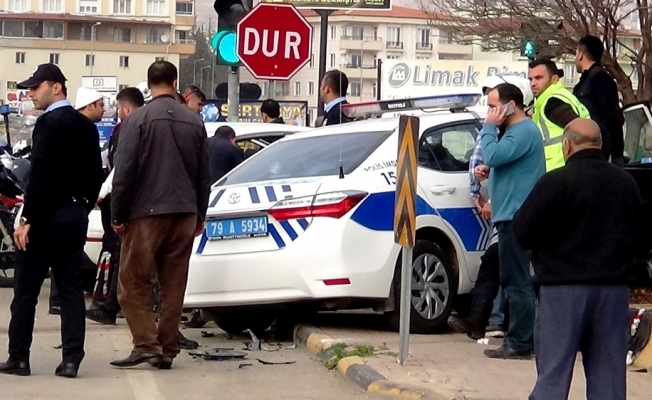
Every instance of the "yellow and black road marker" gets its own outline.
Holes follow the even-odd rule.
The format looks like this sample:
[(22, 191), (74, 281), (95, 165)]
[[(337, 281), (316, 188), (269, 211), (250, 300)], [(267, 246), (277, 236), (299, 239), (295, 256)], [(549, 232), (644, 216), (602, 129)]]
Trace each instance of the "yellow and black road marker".
[(416, 199), (417, 177), (417, 149), (419, 126), (419, 117), (403, 115), (399, 119), (399, 141), (397, 163), (397, 176), (395, 210), (394, 222), (395, 242), (405, 247), (414, 248), (416, 232)]

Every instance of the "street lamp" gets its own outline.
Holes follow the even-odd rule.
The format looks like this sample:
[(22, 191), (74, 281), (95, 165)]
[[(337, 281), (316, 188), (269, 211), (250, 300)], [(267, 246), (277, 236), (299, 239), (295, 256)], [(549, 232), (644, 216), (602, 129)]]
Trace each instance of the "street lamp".
[(363, 66), (362, 68), (364, 58), (363, 51), (363, 47), (365, 43), (373, 42), (370, 40), (364, 40), (361, 42), (360, 51), (360, 94), (359, 92), (360, 98), (361, 103), (362, 101), (363, 80)]
[(91, 26), (91, 56), (90, 75), (93, 76), (94, 58), (94, 45), (96, 34), (96, 27), (102, 24), (100, 23), (102, 22), (97, 22)]
[(206, 59), (203, 58), (193, 61), (193, 85), (196, 85), (196, 63), (204, 60)]
[(203, 70), (209, 68), (211, 68), (211, 66), (205, 66), (200, 69), (200, 74), (201, 78), (200, 83), (200, 88), (202, 91), (203, 93)]

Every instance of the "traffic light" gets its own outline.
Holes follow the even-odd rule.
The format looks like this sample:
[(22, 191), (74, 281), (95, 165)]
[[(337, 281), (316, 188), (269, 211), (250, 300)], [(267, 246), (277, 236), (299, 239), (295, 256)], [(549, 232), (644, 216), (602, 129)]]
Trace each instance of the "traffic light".
[(531, 59), (535, 58), (536, 54), (536, 48), (533, 40), (524, 40), (521, 47), (521, 56), (524, 57)]
[(216, 60), (218, 65), (235, 66), (241, 66), (240, 61), (237, 56), (236, 39), (236, 26), (238, 22), (252, 7), (253, 0), (215, 0), (214, 4), (214, 8), (218, 15), (218, 32), (212, 37), (210, 45), (216, 54)]

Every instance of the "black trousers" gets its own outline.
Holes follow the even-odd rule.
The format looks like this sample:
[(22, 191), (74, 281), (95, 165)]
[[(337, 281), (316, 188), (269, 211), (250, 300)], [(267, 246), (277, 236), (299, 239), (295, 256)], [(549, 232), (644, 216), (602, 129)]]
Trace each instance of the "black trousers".
[(88, 216), (86, 207), (71, 200), (69, 204), (63, 205), (56, 210), (48, 222), (41, 225), (32, 226), (28, 234), (29, 240), (26, 251), (17, 252), (14, 293), (11, 309), (12, 318), (9, 327), (9, 353), (11, 361), (29, 361), (30, 349), (32, 343), (36, 308), (39, 294), (50, 267), (56, 281), (61, 305), (61, 329), (63, 361), (79, 364), (84, 357), (85, 321), (85, 309), (84, 292), (81, 271), (82, 258), (88, 224)]
[(538, 378), (529, 400), (564, 400), (568, 398), (577, 352), (581, 352), (586, 380), (586, 399), (591, 400), (626, 400), (626, 354), (628, 349), (629, 329), (628, 311), (629, 303), (629, 288), (625, 285), (559, 285), (559, 286), (541, 286), (536, 313), (535, 332), (535, 349)]
[[(94, 299), (97, 303), (101, 303), (104, 309), (110, 313), (117, 314), (120, 309), (117, 296), (118, 280), (121, 245), (120, 236), (115, 232), (111, 226), (111, 195), (108, 195), (100, 204), (100, 208), (103, 228), (104, 232), (102, 239), (102, 247), (98, 264), (98, 272), (94, 292)], [(108, 265), (103, 266), (104, 262)]]
[[(498, 242), (490, 245), (481, 257), (481, 263), (475, 285), (471, 292), (472, 298), (469, 320), (480, 329), (486, 327), (493, 309), (493, 303), (500, 289), (500, 271), (499, 248)], [(505, 319), (508, 313), (506, 311)]]

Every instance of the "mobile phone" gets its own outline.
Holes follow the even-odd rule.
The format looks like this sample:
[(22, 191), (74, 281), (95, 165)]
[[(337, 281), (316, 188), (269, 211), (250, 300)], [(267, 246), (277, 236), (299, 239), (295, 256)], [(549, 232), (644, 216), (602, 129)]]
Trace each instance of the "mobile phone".
[(508, 116), (514, 113), (514, 107), (511, 102), (507, 104), (502, 106), (501, 109), (506, 111), (505, 116)]

